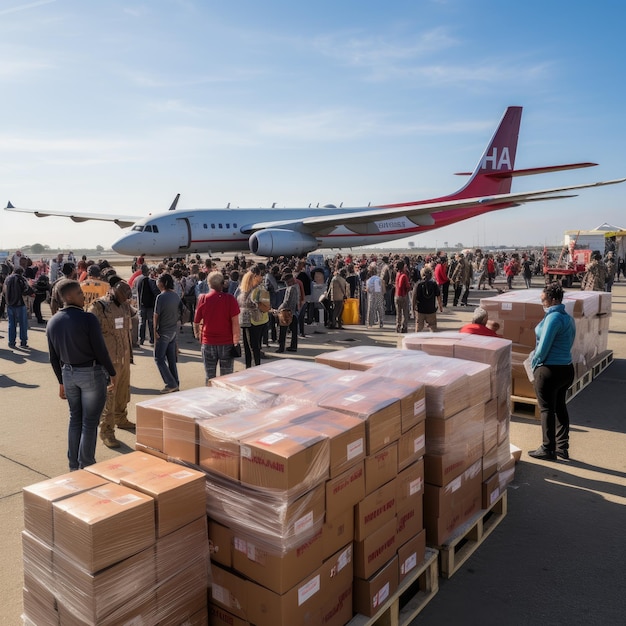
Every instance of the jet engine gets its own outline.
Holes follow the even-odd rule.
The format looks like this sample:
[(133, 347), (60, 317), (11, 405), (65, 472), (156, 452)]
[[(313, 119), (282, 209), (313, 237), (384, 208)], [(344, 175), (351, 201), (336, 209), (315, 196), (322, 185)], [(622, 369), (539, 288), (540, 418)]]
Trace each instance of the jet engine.
[(252, 253), (256, 255), (269, 257), (280, 256), (302, 255), (312, 251), (318, 248), (319, 244), (316, 238), (310, 235), (296, 231), (284, 229), (269, 228), (257, 232), (251, 235), (249, 239), (249, 247)]

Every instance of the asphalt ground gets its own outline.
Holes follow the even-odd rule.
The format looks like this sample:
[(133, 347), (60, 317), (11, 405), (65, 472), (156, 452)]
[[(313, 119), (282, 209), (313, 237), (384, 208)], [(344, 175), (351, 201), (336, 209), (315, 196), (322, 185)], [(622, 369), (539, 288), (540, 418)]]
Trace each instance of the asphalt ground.
[[(413, 624), (608, 625), (626, 623), (626, 593), (624, 589), (626, 561), (626, 283), (615, 283), (609, 347), (614, 353), (614, 362), (569, 403), (572, 424), (570, 462), (534, 461), (526, 454), (541, 443), (540, 425), (536, 420), (512, 418), (511, 441), (524, 451), (508, 494), (508, 514), (468, 561), (449, 580), (439, 579), (440, 589)], [(1, 436), (0, 441), (0, 599), (0, 625), (21, 625), (22, 599), (22, 561), (20, 533), (23, 529), (22, 487), (66, 473), (67, 403), (58, 397), (58, 386), (49, 363), (44, 327), (31, 322), (28, 351), (7, 349), (7, 321), (0, 321), (0, 403)], [(313, 359), (318, 353), (355, 345), (397, 345), (394, 320), (388, 316), (385, 329), (368, 330), (362, 325), (331, 331), (321, 326), (307, 326), (307, 338), (299, 340), (298, 354), (273, 355), (274, 346), (266, 351), (270, 358)], [(131, 375), (132, 393), (128, 417), (134, 421), (136, 402), (156, 396), (162, 385), (150, 348), (137, 349)], [(183, 389), (204, 385), (204, 373), (198, 344), (188, 326), (180, 337), (180, 381)], [(470, 319), (474, 305), (489, 291), (471, 291), (469, 308), (453, 308), (438, 317), (440, 330), (456, 330)], [(96, 454), (100, 461), (133, 451), (134, 433), (119, 430), (121, 449), (111, 450), (98, 443)], [(238, 360), (236, 370), (244, 367)]]

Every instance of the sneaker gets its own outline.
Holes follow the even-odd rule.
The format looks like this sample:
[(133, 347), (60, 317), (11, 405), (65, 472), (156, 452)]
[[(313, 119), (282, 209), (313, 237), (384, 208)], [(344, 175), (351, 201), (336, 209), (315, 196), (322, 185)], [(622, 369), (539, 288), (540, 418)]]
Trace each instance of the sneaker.
[(165, 394), (179, 391), (179, 387), (172, 387), (166, 386), (160, 390), (161, 395), (162, 394)]
[(569, 460), (570, 456), (569, 455), (569, 451), (566, 449), (562, 450), (557, 450), (556, 453), (557, 457), (559, 457), (565, 460)]
[(528, 454), (532, 458), (544, 460), (556, 460), (556, 452), (547, 450), (541, 445), (539, 448), (533, 451), (529, 451)]
[(116, 424), (116, 427), (123, 430), (134, 430), (136, 429), (136, 425), (132, 422), (127, 419), (122, 422), (118, 424)]
[(103, 436), (102, 441), (105, 446), (109, 448), (119, 448), (121, 444), (120, 443), (113, 435), (109, 435), (109, 436), (104, 437)]

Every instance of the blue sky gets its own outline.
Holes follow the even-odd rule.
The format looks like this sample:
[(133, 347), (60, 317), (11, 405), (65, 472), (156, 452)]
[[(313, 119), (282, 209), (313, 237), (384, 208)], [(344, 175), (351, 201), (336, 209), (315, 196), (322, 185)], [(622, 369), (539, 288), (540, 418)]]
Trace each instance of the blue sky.
[[(524, 4), (487, 0), (399, 0), (387, 3), (367, 0), (337, 2), (162, 0), (138, 2), (67, 0), (0, 0), (0, 202), (24, 207), (142, 215), (167, 209), (176, 193), (181, 192), (180, 208), (238, 206), (244, 207), (295, 206), (343, 202), (347, 206), (413, 200), (450, 193), (464, 181), (453, 173), (473, 169), (507, 105), (524, 106), (516, 166), (521, 168), (580, 161), (597, 161), (598, 168), (516, 179), (513, 191), (626, 177), (624, 108), (625, 6), (620, 0), (607, 0), (601, 4), (527, 0)], [(559, 244), (568, 229), (591, 229), (604, 221), (626, 227), (626, 184), (582, 192), (577, 198), (510, 209), (414, 237), (415, 246)], [(62, 218), (39, 218), (0, 211), (0, 250), (37, 242), (64, 249), (109, 244), (122, 232), (116, 226), (95, 222), (76, 224)]]

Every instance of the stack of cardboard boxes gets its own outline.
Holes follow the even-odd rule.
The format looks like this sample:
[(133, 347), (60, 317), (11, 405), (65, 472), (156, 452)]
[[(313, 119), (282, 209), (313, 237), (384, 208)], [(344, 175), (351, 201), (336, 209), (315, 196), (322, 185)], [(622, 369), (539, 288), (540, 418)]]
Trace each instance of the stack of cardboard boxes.
[(182, 624), (186, 619), (191, 624), (206, 623), (209, 568), (204, 474), (139, 452), (134, 452), (115, 461), (102, 463), (24, 488), (25, 529), (23, 533), (24, 575), (24, 617), (27, 624), (64, 624), (80, 626), (143, 623)]
[[(545, 315), (540, 297), (543, 290), (531, 289), (510, 291), (494, 297), (481, 299), (481, 306), (489, 312), (489, 319), (500, 323), (499, 334), (512, 341), (512, 395), (535, 399), (534, 388), (528, 377), (523, 363), (535, 346), (536, 342), (535, 327)], [(586, 375), (592, 366), (595, 358), (607, 350), (609, 325), (611, 314), (611, 293), (588, 291), (565, 291), (563, 303), (567, 312), (574, 318), (576, 326), (576, 339), (571, 351), (577, 379)]]

